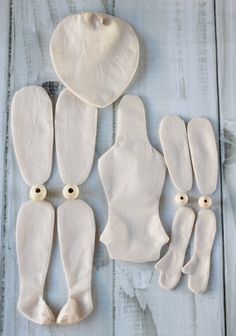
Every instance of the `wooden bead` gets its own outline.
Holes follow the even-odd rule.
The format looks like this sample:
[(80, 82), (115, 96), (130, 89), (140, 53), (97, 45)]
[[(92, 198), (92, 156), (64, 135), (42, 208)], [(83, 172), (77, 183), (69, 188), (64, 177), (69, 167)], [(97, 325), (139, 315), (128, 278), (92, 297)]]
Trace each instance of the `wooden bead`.
[(177, 194), (176, 194), (175, 198), (175, 202), (179, 205), (186, 205), (188, 202), (188, 195), (185, 193), (181, 192)]
[(72, 200), (76, 199), (79, 195), (79, 189), (77, 185), (68, 185), (70, 184), (66, 185), (63, 189), (63, 195), (65, 199)]
[(212, 203), (212, 199), (207, 195), (203, 196), (201, 196), (198, 201), (199, 206), (202, 208), (207, 208), (211, 207)]
[(47, 191), (45, 187), (43, 186), (45, 185), (35, 185), (31, 187), (30, 191), (29, 195), (30, 193), (30, 198), (35, 201), (43, 201), (45, 198), (47, 194)]

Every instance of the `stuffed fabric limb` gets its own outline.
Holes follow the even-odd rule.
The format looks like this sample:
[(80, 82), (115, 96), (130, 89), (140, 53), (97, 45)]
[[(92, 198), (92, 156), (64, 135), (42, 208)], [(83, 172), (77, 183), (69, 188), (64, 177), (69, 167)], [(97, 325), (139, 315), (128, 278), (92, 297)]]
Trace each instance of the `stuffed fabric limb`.
[(199, 198), (199, 206), (204, 209), (199, 211), (195, 227), (195, 245), (193, 255), (191, 259), (183, 268), (183, 273), (188, 274), (188, 286), (193, 293), (200, 293), (206, 291), (210, 272), (210, 258), (216, 231), (216, 218), (214, 212), (207, 208), (211, 207), (212, 201), (210, 196), (215, 190), (217, 185), (218, 167), (217, 147), (213, 130), (210, 121), (204, 118), (193, 118), (188, 125), (188, 137), (190, 150), (193, 164), (193, 168), (198, 188), (203, 195)]
[(52, 244), (54, 223), (54, 210), (50, 203), (44, 201), (46, 194), (46, 189), (43, 185), (49, 177), (51, 172), (53, 139), (53, 119), (51, 102), (46, 92), (43, 88), (36, 86), (28, 86), (16, 92), (12, 102), (11, 111), (11, 119), (13, 142), (18, 164), (25, 182), (31, 187), (30, 196), (32, 200), (23, 203), (18, 213), (16, 227), (16, 245), (20, 277), (20, 293), (17, 307), (19, 311), (29, 319), (38, 324), (49, 324), (54, 322), (55, 318), (52, 312), (43, 299), (43, 291), (50, 258)]
[(37, 202), (30, 200), (32, 201), (25, 202), (21, 207), (18, 214), (16, 228), (16, 246), (17, 250), (20, 275), (20, 293), (17, 308), (21, 313), (34, 322), (41, 324), (51, 324), (55, 319), (54, 315), (43, 299), (43, 294), (44, 284), (48, 268), (52, 245), (54, 222), (54, 210), (50, 203), (45, 201), (41, 202)]
[(59, 206), (57, 213), (58, 219), (58, 231), (60, 244), (61, 254), (66, 275), (69, 291), (69, 297), (67, 302), (61, 310), (57, 318), (57, 323), (64, 324), (70, 324), (79, 322), (86, 317), (92, 311), (93, 307), (91, 292), (91, 282), (93, 259), (95, 228), (94, 216), (91, 208), (86, 203), (81, 200), (67, 200)]
[(95, 224), (93, 212), (89, 205), (83, 201), (76, 199), (79, 195), (79, 190), (78, 185), (83, 183), (87, 178), (91, 170), (94, 154), (96, 134), (97, 118), (97, 109), (84, 103), (72, 94), (68, 89), (64, 89), (59, 96), (56, 107), (55, 120), (56, 147), (59, 170), (62, 181), (66, 184), (63, 190), (63, 194), (66, 200), (57, 208), (58, 230), (60, 249), (68, 286), (68, 300), (60, 312), (57, 318), (57, 324), (70, 324), (79, 322), (90, 314), (93, 308), (91, 289), (91, 281), (93, 261), (95, 234)]
[(168, 237), (163, 228), (160, 220), (158, 207), (165, 176), (165, 166), (163, 158), (150, 144), (147, 136), (144, 106), (140, 98), (136, 96), (128, 95), (122, 98), (118, 107), (118, 126), (115, 144), (99, 159), (99, 172), (101, 180), (105, 190), (109, 208), (109, 215), (107, 224), (100, 238), (101, 241), (105, 244), (112, 259), (141, 263), (142, 262), (156, 261), (159, 257), (161, 247), (168, 242)]
[(170, 115), (162, 119), (159, 130), (161, 143), (165, 159), (171, 179), (174, 185), (180, 192), (176, 194), (175, 199), (176, 203), (182, 207), (176, 211), (173, 222), (169, 247), (168, 251), (160, 261), (156, 264), (156, 268), (160, 270), (159, 284), (162, 288), (171, 289), (177, 286), (181, 276), (182, 267), (184, 262), (185, 254), (190, 239), (195, 217), (194, 213), (191, 208), (184, 206), (188, 201), (187, 191), (191, 190), (193, 180), (191, 162), (187, 138), (187, 134), (184, 121), (176, 115)]
[(166, 255), (161, 259), (157, 263), (155, 267), (161, 271), (159, 281), (160, 287), (168, 289), (173, 289), (178, 283), (180, 279), (185, 256), (186, 249), (188, 245), (192, 231), (194, 223), (195, 217), (194, 213), (192, 209), (188, 207), (182, 207), (176, 212), (173, 223), (172, 228), (171, 239), (168, 251)]
[(188, 282), (188, 286), (193, 293), (200, 293), (206, 291), (208, 283), (210, 268), (210, 258), (216, 231), (216, 220), (215, 215), (212, 210), (208, 209), (202, 209), (199, 213), (197, 218), (195, 232), (195, 241), (194, 252), (191, 260), (182, 268), (182, 272), (189, 275)]

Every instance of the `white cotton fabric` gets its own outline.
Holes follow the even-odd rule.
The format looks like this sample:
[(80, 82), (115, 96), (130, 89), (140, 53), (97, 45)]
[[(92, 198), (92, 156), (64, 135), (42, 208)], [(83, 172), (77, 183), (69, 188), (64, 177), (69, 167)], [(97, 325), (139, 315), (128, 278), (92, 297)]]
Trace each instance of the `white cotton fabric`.
[(114, 102), (124, 91), (131, 81), (137, 69), (139, 58), (139, 45), (137, 37), (134, 31), (128, 23), (116, 17), (101, 13), (80, 13), (66, 17), (56, 28), (51, 38), (50, 49), (51, 56), (56, 73), (65, 86), (69, 89), (79, 98), (86, 103), (93, 106), (102, 108), (107, 106)]
[(40, 202), (30, 201), (26, 201), (21, 207), (18, 213), (16, 227), (16, 245), (19, 268), (20, 280), (20, 293), (17, 306), (18, 310), (26, 317), (32, 321), (39, 324), (50, 324), (56, 321), (52, 312), (44, 300), (43, 295), (44, 285), (49, 263), (52, 245), (54, 222), (54, 210), (50, 203), (44, 201)]
[(91, 292), (91, 282), (95, 235), (95, 225), (93, 211), (86, 203), (81, 200), (67, 200), (59, 206), (57, 211), (59, 240), (62, 259), (67, 280), (69, 291), (68, 300), (60, 312), (57, 318), (57, 324), (70, 324), (79, 322), (90, 314), (93, 308)]
[[(60, 205), (57, 210), (57, 219), (59, 240), (61, 255), (68, 286), (68, 299), (66, 303), (59, 313), (57, 320), (57, 324), (69, 324), (78, 323), (89, 315), (93, 308), (91, 289), (91, 281), (93, 261), (95, 234), (95, 223), (92, 209), (84, 201), (75, 199), (71, 200), (67, 200)], [(61, 92), (56, 105), (55, 120), (56, 148), (59, 170), (61, 178), (67, 185), (63, 190), (71, 188), (75, 191), (70, 195), (80, 194), (77, 185), (84, 183), (87, 178), (91, 170), (95, 148), (97, 117), (97, 108), (87, 105), (75, 96), (67, 89)]]
[(215, 215), (212, 210), (208, 209), (202, 209), (198, 214), (195, 229), (195, 240), (194, 251), (193, 255), (191, 259), (182, 269), (183, 273), (188, 274), (188, 286), (190, 290), (194, 293), (200, 293), (205, 292), (207, 288), (210, 270), (210, 260), (211, 252), (216, 232), (216, 220)]
[(57, 101), (55, 115), (55, 134), (56, 150), (59, 170), (62, 181), (66, 184), (82, 184), (87, 178), (91, 170), (94, 156), (96, 136), (97, 120), (97, 108), (87, 105), (71, 93), (68, 89), (64, 89), (60, 94)]
[(184, 121), (176, 115), (168, 115), (161, 120), (159, 131), (160, 139), (165, 160), (170, 176), (175, 187), (180, 191), (185, 192), (191, 190), (193, 181), (192, 173), (192, 169), (190, 156), (186, 129)]
[[(49, 263), (52, 245), (54, 222), (54, 210), (50, 203), (43, 201), (26, 201), (21, 207), (18, 213), (16, 227), (16, 245), (19, 268), (20, 280), (20, 292), (17, 307), (20, 312), (26, 317), (32, 321), (39, 324), (50, 324), (56, 321), (52, 312), (44, 300), (43, 295), (44, 285)], [(44, 89), (38, 86), (29, 86), (23, 88), (15, 93), (12, 103), (11, 110), (11, 123), (12, 127), (13, 143), (18, 163), (23, 177), (26, 183), (34, 189), (40, 188), (40, 192), (35, 198), (39, 199), (43, 193), (46, 195), (46, 190), (42, 184), (47, 181), (51, 173), (53, 141), (53, 120), (51, 100)]]
[(163, 158), (150, 144), (147, 135), (144, 105), (138, 96), (127, 95), (122, 98), (118, 107), (118, 122), (116, 139), (115, 143), (99, 160), (99, 173), (107, 198), (109, 209), (108, 221), (100, 239), (106, 246), (109, 252), (110, 258), (120, 260), (135, 262), (140, 263), (158, 260), (161, 247), (168, 242), (168, 238), (162, 226), (159, 216), (159, 201), (165, 177), (165, 166)]
[(188, 207), (181, 207), (176, 213), (173, 222), (170, 242), (168, 251), (163, 258), (158, 261), (155, 267), (160, 270), (160, 274), (159, 283), (162, 288), (168, 289), (172, 289), (178, 285), (181, 275), (182, 271), (182, 267), (184, 263), (185, 254), (191, 235), (194, 223), (195, 217), (194, 213), (192, 209)]
[(11, 121), (13, 141), (16, 156), (19, 167), (26, 184), (30, 186), (37, 184), (43, 184), (49, 177), (51, 172), (52, 162), (53, 138), (53, 124), (52, 103), (46, 91), (41, 86), (27, 86), (16, 92), (13, 98), (11, 108)]
[(193, 167), (196, 180), (199, 191), (203, 194), (210, 194), (214, 192), (216, 188), (217, 183), (218, 167), (218, 159), (216, 143), (214, 133), (211, 124), (208, 119), (204, 118), (194, 118), (188, 123), (187, 132)]

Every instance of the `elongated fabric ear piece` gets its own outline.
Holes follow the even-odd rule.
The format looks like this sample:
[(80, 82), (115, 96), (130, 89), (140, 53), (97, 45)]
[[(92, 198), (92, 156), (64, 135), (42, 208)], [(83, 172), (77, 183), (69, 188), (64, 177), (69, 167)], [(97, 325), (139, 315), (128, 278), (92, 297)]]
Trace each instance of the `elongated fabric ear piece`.
[(20, 293), (17, 307), (20, 312), (29, 319), (38, 324), (50, 324), (55, 321), (55, 317), (43, 298), (44, 285), (49, 263), (52, 245), (54, 222), (54, 210), (50, 203), (44, 201), (46, 194), (46, 189), (43, 185), (49, 177), (51, 172), (53, 141), (53, 124), (52, 107), (51, 102), (45, 90), (37, 86), (28, 86), (16, 92), (12, 102), (11, 111), (11, 120), (13, 140), (14, 147), (18, 163), (23, 177), (26, 183), (31, 186), (30, 195), (32, 200), (23, 203), (18, 213), (16, 227), (16, 244), (19, 267), (20, 279)]
[(191, 190), (193, 181), (191, 161), (190, 156), (186, 129), (184, 121), (176, 115), (170, 115), (163, 118), (160, 124), (159, 132), (160, 136), (160, 139), (165, 160), (171, 178), (174, 185), (179, 191), (186, 192)]
[(184, 261), (185, 253), (190, 239), (195, 217), (192, 209), (185, 206), (188, 202), (188, 197), (186, 192), (191, 190), (193, 181), (192, 170), (185, 123), (181, 118), (176, 115), (169, 115), (162, 119), (159, 130), (160, 138), (166, 164), (172, 181), (174, 185), (180, 192), (175, 196), (175, 200), (178, 205), (182, 206), (176, 213), (173, 220), (171, 237), (168, 251), (160, 261), (156, 264), (156, 268), (160, 270), (160, 274), (159, 283), (162, 288), (171, 289), (177, 286), (181, 276), (181, 272)]
[(55, 132), (56, 150), (59, 170), (62, 181), (66, 184), (82, 184), (87, 179), (91, 169), (93, 161), (95, 148), (97, 123), (97, 108), (87, 105), (71, 93), (68, 89), (64, 89), (60, 94), (57, 101), (55, 115)]
[(13, 98), (11, 108), (11, 120), (13, 143), (18, 164), (22, 175), (27, 185), (32, 186), (36, 184), (42, 184), (47, 181), (51, 173), (52, 163), (53, 139), (53, 122), (52, 103), (46, 91), (41, 86), (27, 86), (16, 92)]
[(55, 122), (56, 146), (57, 156), (60, 175), (62, 180), (66, 185), (63, 190), (63, 194), (66, 200), (57, 208), (58, 230), (60, 249), (69, 291), (67, 302), (61, 310), (57, 318), (57, 324), (68, 324), (77, 323), (88, 316), (93, 308), (91, 292), (91, 281), (94, 249), (95, 233), (95, 223), (92, 209), (84, 201), (76, 199), (79, 195), (79, 190), (78, 185), (84, 182), (87, 178), (91, 169), (94, 155), (96, 135), (97, 117), (97, 109), (84, 103), (76, 97), (67, 89), (61, 92), (56, 105)]
[(162, 288), (169, 289), (173, 289), (178, 283), (180, 279), (186, 251), (191, 235), (194, 223), (195, 217), (194, 213), (192, 209), (188, 207), (181, 207), (176, 213), (173, 222), (172, 229), (171, 238), (168, 251), (163, 258), (158, 261), (155, 267), (160, 270), (160, 276), (159, 283)]
[(204, 118), (193, 118), (188, 124), (188, 139), (191, 155), (194, 173), (195, 175), (198, 188), (201, 193), (206, 195), (211, 194), (215, 191), (217, 185), (218, 169), (218, 159), (216, 143), (214, 133), (211, 124), (208, 119)]
[(150, 144), (146, 132), (145, 113), (143, 104), (140, 98), (136, 96), (128, 95), (122, 98), (118, 107), (118, 123), (116, 141), (114, 145), (99, 159), (99, 174), (107, 197), (109, 209), (109, 216), (107, 224), (100, 238), (100, 239), (106, 246), (108, 250), (110, 258), (120, 260), (140, 263), (144, 262), (155, 261), (159, 258), (160, 249), (168, 241), (168, 237), (165, 232), (160, 221), (158, 207), (165, 176), (165, 166), (163, 158)]

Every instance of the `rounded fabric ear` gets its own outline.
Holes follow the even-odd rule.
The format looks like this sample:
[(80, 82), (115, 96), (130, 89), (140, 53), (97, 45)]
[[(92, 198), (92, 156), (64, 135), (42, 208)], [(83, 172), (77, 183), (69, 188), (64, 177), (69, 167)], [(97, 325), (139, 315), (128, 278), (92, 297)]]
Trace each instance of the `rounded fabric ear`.
[(96, 107), (105, 107), (113, 103), (124, 91), (131, 81), (137, 69), (139, 58), (139, 45), (137, 37), (134, 31), (128, 23), (116, 17), (101, 13), (79, 13), (81, 14), (72, 15), (63, 20), (56, 28), (52, 36), (50, 46), (51, 56), (56, 73), (65, 86), (69, 89), (79, 98), (86, 103)]

